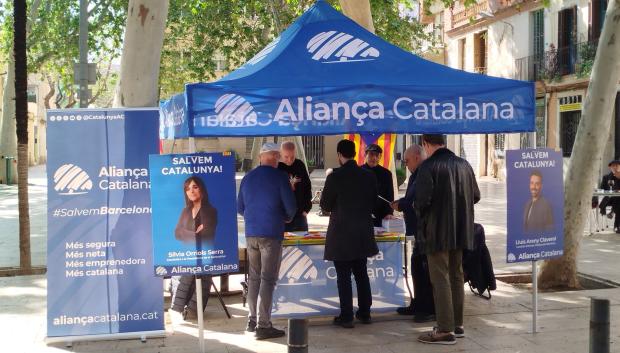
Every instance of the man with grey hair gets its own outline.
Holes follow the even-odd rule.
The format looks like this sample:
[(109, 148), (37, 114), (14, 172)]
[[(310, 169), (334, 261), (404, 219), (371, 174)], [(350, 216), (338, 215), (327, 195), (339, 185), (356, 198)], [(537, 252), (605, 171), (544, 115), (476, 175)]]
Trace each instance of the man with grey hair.
[[(414, 315), (414, 322), (426, 322), (435, 320), (435, 313), (432, 289), (428, 268), (428, 262), (426, 256), (420, 253), (415, 245), (411, 257), (411, 271), (414, 289), (414, 298), (412, 298), (409, 306), (397, 308), (397, 312), (402, 315)], [(413, 205), (415, 194), (415, 187), (418, 167), (426, 158), (425, 152), (420, 145), (414, 144), (407, 149), (404, 154), (406, 166), (411, 174), (407, 184), (407, 189), (404, 197), (391, 203), (394, 210), (403, 212), (405, 223), (407, 236), (415, 236), (417, 232), (417, 219)]]
[(308, 231), (307, 215), (310, 211), (312, 207), (312, 200), (311, 181), (306, 167), (302, 161), (296, 158), (296, 147), (294, 142), (290, 141), (286, 141), (281, 144), (281, 160), (277, 168), (287, 173), (296, 201), (297, 211), (292, 221), (285, 226), (285, 231), (293, 232), (296, 231)]
[(251, 171), (242, 179), (239, 190), (237, 209), (238, 213), (244, 217), (247, 252), (249, 269), (248, 296), (249, 315), (246, 331), (255, 333), (256, 339), (265, 339), (281, 337), (286, 333), (273, 327), (271, 323), (271, 314), (273, 294), (278, 277), (282, 251), (282, 243), (285, 223), (291, 221), (295, 214), (296, 210), (295, 198), (286, 174), (277, 169), (280, 154), (279, 145), (272, 143), (265, 143), (260, 150), (260, 165)]

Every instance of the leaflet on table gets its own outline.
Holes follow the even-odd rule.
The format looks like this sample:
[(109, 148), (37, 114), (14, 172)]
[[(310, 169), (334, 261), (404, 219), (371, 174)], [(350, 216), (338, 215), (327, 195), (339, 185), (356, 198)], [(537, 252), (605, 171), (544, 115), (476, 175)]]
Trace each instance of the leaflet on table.
[(222, 153), (210, 153), (159, 155), (150, 155), (151, 195), (153, 214), (153, 252), (155, 273), (159, 276), (232, 273), (238, 271), (238, 251), (235, 182), (235, 159), (229, 151)]

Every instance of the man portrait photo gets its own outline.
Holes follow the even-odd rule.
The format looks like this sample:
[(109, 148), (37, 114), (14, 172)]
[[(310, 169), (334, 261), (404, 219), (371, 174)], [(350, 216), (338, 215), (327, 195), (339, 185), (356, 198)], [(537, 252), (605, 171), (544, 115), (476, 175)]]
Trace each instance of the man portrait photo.
[(525, 204), (523, 218), (523, 232), (528, 233), (547, 231), (552, 231), (554, 228), (554, 223), (553, 212), (550, 202), (542, 195), (543, 183), (543, 177), (541, 171), (535, 170), (531, 172), (529, 179), (529, 189), (531, 197)]

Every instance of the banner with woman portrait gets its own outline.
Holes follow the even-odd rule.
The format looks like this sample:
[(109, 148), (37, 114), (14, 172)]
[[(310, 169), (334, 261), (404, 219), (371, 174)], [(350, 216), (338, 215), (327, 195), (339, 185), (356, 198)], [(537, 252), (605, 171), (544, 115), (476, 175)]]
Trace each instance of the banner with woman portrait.
[(159, 276), (168, 276), (229, 273), (238, 271), (238, 254), (235, 186), (235, 159), (229, 151), (222, 153), (207, 153), (160, 155), (151, 155), (149, 161), (151, 184), (152, 221), (153, 225), (153, 254), (155, 274)]

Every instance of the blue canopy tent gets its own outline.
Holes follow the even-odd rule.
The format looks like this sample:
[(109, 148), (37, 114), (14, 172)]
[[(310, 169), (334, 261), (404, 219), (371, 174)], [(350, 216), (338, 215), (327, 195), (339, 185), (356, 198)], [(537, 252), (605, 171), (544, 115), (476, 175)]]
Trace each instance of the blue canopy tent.
[(206, 136), (263, 136), (359, 134), (401, 133), (485, 133), (534, 131), (535, 111), (534, 83), (493, 77), (456, 70), (428, 61), (394, 46), (360, 26), (324, 1), (319, 0), (277, 38), (241, 67), (216, 82), (187, 84), (184, 92), (161, 103), (160, 134), (164, 139)]

